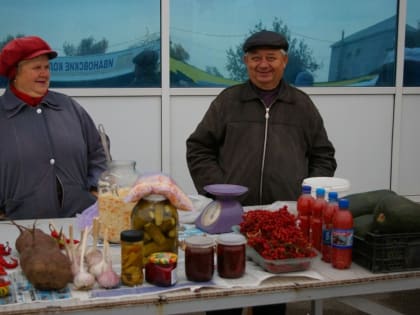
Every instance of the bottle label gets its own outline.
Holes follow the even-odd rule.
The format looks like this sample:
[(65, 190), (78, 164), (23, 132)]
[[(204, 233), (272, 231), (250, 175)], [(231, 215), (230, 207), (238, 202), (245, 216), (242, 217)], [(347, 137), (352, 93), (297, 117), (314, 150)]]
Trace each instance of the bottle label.
[(323, 227), (322, 234), (322, 238), (324, 246), (325, 245), (331, 246), (331, 229), (326, 229), (328, 228)]
[(334, 229), (333, 228), (331, 237), (332, 237), (331, 241), (332, 247), (336, 248), (345, 249), (352, 248), (353, 242), (353, 229)]

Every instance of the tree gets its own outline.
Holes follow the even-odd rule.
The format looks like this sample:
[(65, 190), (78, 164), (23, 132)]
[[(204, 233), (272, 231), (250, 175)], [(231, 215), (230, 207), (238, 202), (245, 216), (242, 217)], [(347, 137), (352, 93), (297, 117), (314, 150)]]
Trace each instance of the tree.
[(9, 35), (8, 35), (5, 39), (0, 41), (0, 50), (2, 50), (5, 45), (10, 41), (14, 39), (19, 38), (24, 36), (26, 35), (20, 34), (15, 35), (17, 36)]
[(223, 78), (223, 76), (217, 68), (218, 67), (212, 66), (206, 66), (206, 67), (205, 71), (210, 74), (215, 76)]
[[(321, 65), (317, 63), (312, 55), (313, 51), (303, 40), (299, 40), (291, 37), (291, 31), (282, 21), (276, 17), (273, 22), (271, 30), (281, 33), (285, 36), (289, 43), (288, 58), (289, 56), (288, 64), (285, 71), (284, 77), (289, 82), (294, 82), (295, 79), (298, 73), (302, 71), (306, 71), (313, 72), (320, 69)], [(227, 49), (227, 60), (226, 69), (228, 70), (231, 79), (239, 81), (245, 81), (247, 78), (247, 74), (246, 67), (242, 60), (243, 58), (242, 43), (234, 48)], [(267, 28), (263, 26), (261, 20), (249, 33), (249, 35)]]
[(189, 53), (185, 50), (181, 44), (178, 44), (170, 42), (170, 56), (175, 59), (184, 62), (186, 62), (190, 57)]
[(67, 42), (64, 43), (63, 48), (64, 54), (67, 56), (77, 56), (97, 54), (106, 53), (108, 46), (108, 42), (105, 38), (95, 43), (95, 40), (92, 36), (87, 38), (82, 39), (77, 47)]

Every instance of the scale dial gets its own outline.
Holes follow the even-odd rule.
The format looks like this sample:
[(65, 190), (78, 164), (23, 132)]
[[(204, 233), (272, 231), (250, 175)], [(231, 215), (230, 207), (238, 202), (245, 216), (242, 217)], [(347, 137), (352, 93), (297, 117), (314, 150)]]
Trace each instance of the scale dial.
[(216, 199), (205, 207), (195, 222), (196, 226), (207, 233), (214, 234), (231, 232), (231, 227), (240, 223), (242, 219), (243, 209), (239, 202), (235, 198), (245, 193), (248, 189), (243, 186), (228, 184), (216, 184), (212, 185), (204, 186), (204, 190), (213, 195)]
[(215, 223), (219, 218), (221, 214), (221, 206), (220, 202), (216, 201), (212, 201), (203, 211), (201, 217), (201, 223), (203, 227), (209, 226)]

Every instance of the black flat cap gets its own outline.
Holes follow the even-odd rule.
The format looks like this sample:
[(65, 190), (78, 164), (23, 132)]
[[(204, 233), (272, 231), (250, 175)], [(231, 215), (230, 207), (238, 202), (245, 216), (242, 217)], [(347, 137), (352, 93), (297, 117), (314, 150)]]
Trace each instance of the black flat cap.
[(243, 51), (246, 52), (250, 51), (252, 49), (259, 47), (271, 47), (275, 48), (284, 49), (287, 53), (289, 45), (285, 37), (281, 34), (271, 31), (263, 30), (253, 34), (244, 42), (243, 47)]

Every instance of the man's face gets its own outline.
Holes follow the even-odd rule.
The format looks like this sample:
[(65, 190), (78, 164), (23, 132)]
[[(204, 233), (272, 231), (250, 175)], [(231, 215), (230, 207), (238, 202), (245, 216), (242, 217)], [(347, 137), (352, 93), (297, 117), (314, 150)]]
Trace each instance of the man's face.
[(249, 79), (259, 88), (265, 90), (271, 90), (277, 87), (283, 76), (288, 59), (287, 54), (283, 50), (274, 48), (256, 48), (246, 53), (244, 57), (244, 62), (247, 68)]

